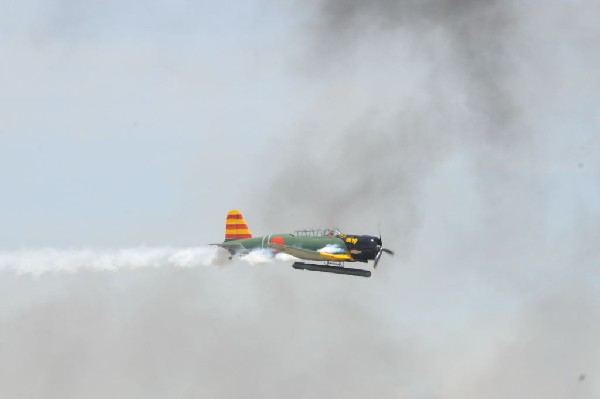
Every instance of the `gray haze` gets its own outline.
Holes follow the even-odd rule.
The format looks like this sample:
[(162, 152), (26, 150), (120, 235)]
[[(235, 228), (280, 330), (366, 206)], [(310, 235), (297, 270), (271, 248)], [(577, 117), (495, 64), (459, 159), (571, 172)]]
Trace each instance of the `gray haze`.
[[(431, 317), (432, 308), (461, 325), (458, 342), (439, 330), (439, 352), (423, 354), (422, 359), (438, 364), (449, 344), (459, 365), (449, 366), (444, 375), (461, 387), (454, 391), (426, 381), (426, 397), (468, 397), (595, 396), (599, 387), (574, 387), (560, 377), (576, 365), (599, 372), (596, 332), (600, 326), (598, 286), (600, 201), (599, 113), (597, 92), (600, 79), (593, 66), (600, 63), (600, 30), (589, 14), (600, 10), (589, 2), (537, 6), (498, 1), (391, 2), (327, 1), (316, 3), (305, 40), (309, 47), (298, 68), (315, 87), (315, 102), (296, 128), (296, 136), (276, 145), (284, 150), (277, 178), (265, 189), (267, 224), (289, 224), (298, 219), (313, 223), (345, 223), (347, 232), (375, 231), (380, 223), (385, 244), (400, 251), (384, 268), (395, 288), (387, 308), (392, 312), (409, 295), (429, 297), (430, 305), (418, 309)], [(415, 347), (427, 348), (428, 336), (419, 337)], [(491, 314), (475, 316), (472, 312), (488, 307)], [(517, 318), (500, 321), (505, 310)], [(449, 328), (439, 318), (431, 327)], [(493, 335), (502, 342), (483, 343)], [(409, 389), (409, 397), (421, 394)], [(459, 305), (461, 296), (471, 298)]]
[[(296, 271), (283, 262), (254, 265), (234, 260), (229, 266), (167, 267), (46, 273), (37, 277), (3, 269), (0, 279), (0, 396), (14, 398), (313, 397), (382, 398), (594, 398), (600, 395), (600, 249), (600, 142), (599, 7), (592, 1), (559, 2), (431, 1), (345, 1), (299, 2), (287, 6), (259, 3), (293, 24), (275, 49), (286, 55), (284, 67), (298, 92), (286, 91), (281, 103), (289, 106), (287, 128), (247, 147), (244, 170), (233, 174), (230, 166), (212, 162), (210, 185), (199, 179), (191, 192), (230, 205), (220, 188), (238, 180), (241, 194), (234, 199), (255, 234), (334, 224), (351, 233), (382, 233), (385, 245), (398, 251), (396, 257), (385, 257), (371, 280)], [(46, 35), (94, 34), (76, 23), (83, 8), (58, 7), (40, 28)], [(197, 230), (222, 233), (223, 226), (200, 224)], [(173, 23), (167, 15), (167, 31), (186, 28)], [(204, 220), (225, 219), (209, 209)], [(250, 101), (260, 101), (260, 93), (249, 91)]]

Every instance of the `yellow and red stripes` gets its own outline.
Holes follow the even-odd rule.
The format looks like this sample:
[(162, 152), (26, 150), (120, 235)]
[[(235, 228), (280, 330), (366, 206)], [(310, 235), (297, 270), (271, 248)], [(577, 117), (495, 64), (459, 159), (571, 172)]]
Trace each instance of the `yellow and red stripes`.
[(233, 210), (228, 213), (226, 223), (226, 229), (225, 240), (243, 239), (248, 238), (252, 238), (252, 235), (248, 227), (248, 226), (239, 210)]

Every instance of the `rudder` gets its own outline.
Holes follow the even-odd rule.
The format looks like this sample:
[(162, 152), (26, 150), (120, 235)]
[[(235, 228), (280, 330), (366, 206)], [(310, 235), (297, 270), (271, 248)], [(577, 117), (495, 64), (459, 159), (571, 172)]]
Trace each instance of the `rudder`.
[(228, 213), (226, 221), (226, 228), (225, 241), (249, 238), (252, 238), (252, 235), (245, 220), (244, 219), (241, 212), (238, 210), (233, 210)]

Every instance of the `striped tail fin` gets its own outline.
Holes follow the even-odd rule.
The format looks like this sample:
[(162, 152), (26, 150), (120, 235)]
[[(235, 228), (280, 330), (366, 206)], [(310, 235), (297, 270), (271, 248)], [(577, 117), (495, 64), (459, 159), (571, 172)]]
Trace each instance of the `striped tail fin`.
[(239, 210), (233, 210), (228, 213), (226, 223), (226, 228), (225, 241), (239, 239), (252, 238), (252, 235), (249, 229), (247, 224)]

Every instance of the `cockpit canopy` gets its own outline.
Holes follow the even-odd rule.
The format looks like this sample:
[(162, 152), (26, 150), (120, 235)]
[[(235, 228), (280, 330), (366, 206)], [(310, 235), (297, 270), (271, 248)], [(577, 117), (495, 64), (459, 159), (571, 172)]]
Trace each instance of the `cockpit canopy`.
[(322, 229), (314, 229), (298, 230), (294, 232), (294, 235), (300, 237), (336, 237), (341, 234), (339, 228), (324, 228)]

